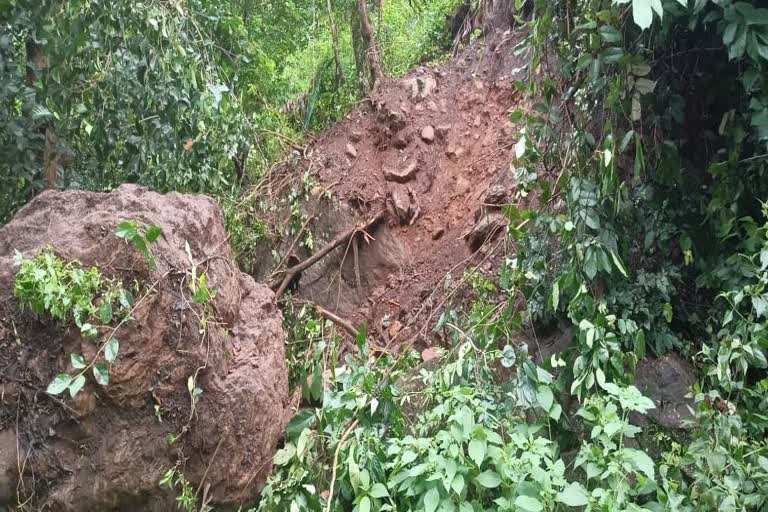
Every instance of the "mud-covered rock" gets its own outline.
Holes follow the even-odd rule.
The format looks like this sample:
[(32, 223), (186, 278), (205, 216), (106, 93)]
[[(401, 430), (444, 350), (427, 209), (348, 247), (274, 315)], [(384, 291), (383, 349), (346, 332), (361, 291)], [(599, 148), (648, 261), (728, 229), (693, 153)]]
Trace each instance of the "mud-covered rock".
[(491, 240), (500, 233), (507, 224), (507, 220), (505, 216), (498, 212), (489, 212), (481, 217), (475, 224), (463, 237), (472, 250), (475, 251), (480, 248), (483, 244)]
[[(173, 493), (157, 486), (164, 472), (182, 460), (184, 475), (196, 489), (201, 483), (214, 504), (236, 506), (257, 496), (271, 468), (271, 458), (283, 428), (288, 397), (281, 319), (272, 291), (238, 270), (229, 249), (220, 208), (210, 199), (202, 195), (158, 194), (128, 184), (111, 193), (45, 191), (25, 207), (0, 232), (0, 335), (0, 359), (8, 376), (21, 385), (13, 403), (0, 398), (0, 440), (18, 431), (18, 450), (25, 462), (22, 485), (17, 486), (18, 470), (0, 467), (0, 508), (6, 498), (9, 477), (14, 492), (20, 488), (33, 505), (45, 503), (46, 509), (66, 511), (172, 510)], [(111, 365), (109, 385), (100, 387), (91, 376), (74, 401), (66, 394), (53, 399), (41, 392), (58, 372), (71, 371), (70, 353), (77, 352), (92, 360), (98, 349), (95, 341), (83, 339), (76, 328), (20, 311), (12, 292), (15, 276), (12, 257), (17, 250), (29, 258), (48, 245), (61, 257), (99, 268), (102, 274), (125, 283), (140, 283), (131, 319), (115, 331), (121, 345), (117, 360)], [(162, 233), (152, 247), (157, 265), (152, 271), (139, 251), (115, 235), (115, 225), (124, 220), (160, 225)], [(217, 292), (209, 305), (207, 326), (201, 330), (201, 310), (189, 297), (190, 264), (184, 245), (188, 244), (199, 273), (205, 272), (209, 286)], [(188, 385), (190, 377), (203, 393), (192, 407)], [(1, 463), (7, 460), (3, 441)], [(178, 438), (171, 444), (167, 439), (169, 434)]]
[[(636, 369), (635, 384), (641, 392), (653, 400), (656, 407), (647, 413), (648, 418), (667, 428), (678, 429), (685, 428), (685, 420), (690, 419), (692, 415), (693, 399), (687, 396), (691, 387), (695, 382), (695, 371), (691, 364), (675, 353), (669, 353), (655, 359), (651, 358), (640, 361)], [(645, 423), (644, 418), (638, 416), (637, 423)]]

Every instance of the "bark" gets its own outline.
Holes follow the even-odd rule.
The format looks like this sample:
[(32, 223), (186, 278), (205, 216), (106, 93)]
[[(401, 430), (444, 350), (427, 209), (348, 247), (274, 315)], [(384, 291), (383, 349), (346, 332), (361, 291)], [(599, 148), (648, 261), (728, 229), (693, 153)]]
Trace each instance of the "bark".
[(383, 69), (378, 51), (374, 41), (373, 33), (367, 8), (367, 0), (358, 0), (358, 9), (360, 21), (360, 31), (365, 53), (365, 57), (370, 75), (369, 80), (369, 86), (371, 93), (375, 93), (383, 74)]
[[(40, 129), (45, 141), (42, 158), (42, 167), (44, 182), (44, 189), (50, 189), (55, 188), (58, 177), (58, 172), (60, 165), (60, 154), (57, 135), (52, 121), (47, 121)], [(41, 73), (45, 72), (49, 67), (49, 59), (45, 54), (42, 46), (31, 38), (26, 41), (26, 50), (28, 63), (27, 68), (26, 81), (28, 86), (33, 88)]]
[(333, 12), (332, 0), (327, 0), (327, 7), (333, 44), (335, 65), (335, 85), (337, 90), (343, 78), (342, 72), (339, 47), (338, 32), (334, 19)]

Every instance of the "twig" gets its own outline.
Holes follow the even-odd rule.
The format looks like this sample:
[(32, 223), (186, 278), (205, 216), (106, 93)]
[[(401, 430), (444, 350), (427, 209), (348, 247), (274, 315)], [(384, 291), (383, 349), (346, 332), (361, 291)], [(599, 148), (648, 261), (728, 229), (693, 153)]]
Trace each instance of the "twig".
[(359, 422), (356, 418), (355, 421), (350, 424), (344, 432), (335, 450), (334, 454), (332, 476), (330, 484), (328, 501), (326, 507), (326, 512), (330, 512), (332, 506), (334, 489), (336, 478), (336, 472), (340, 450), (346, 439)]
[(205, 470), (197, 489), (195, 493), (195, 499), (200, 492), (200, 491), (205, 481), (208, 472), (215, 458), (224, 439), (224, 436), (222, 435), (208, 464)]
[(356, 286), (358, 293), (362, 292), (361, 278), (360, 274), (359, 261), (359, 247), (358, 249), (359, 241), (358, 237), (353, 236), (352, 241), (353, 249), (354, 269), (356, 282)]
[(379, 222), (384, 218), (386, 211), (384, 210), (377, 214), (365, 224), (357, 225), (338, 235), (330, 242), (317, 252), (302, 262), (286, 270), (285, 275), (275, 294), (279, 298), (296, 275), (319, 261), (338, 246), (345, 242), (357, 232), (366, 230)]

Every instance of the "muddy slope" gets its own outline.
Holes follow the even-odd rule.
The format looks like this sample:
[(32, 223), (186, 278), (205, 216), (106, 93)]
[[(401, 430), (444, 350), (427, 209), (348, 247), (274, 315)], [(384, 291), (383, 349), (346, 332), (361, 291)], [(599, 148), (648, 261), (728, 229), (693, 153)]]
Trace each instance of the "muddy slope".
[[(164, 472), (178, 463), (191, 484), (214, 503), (236, 505), (256, 497), (269, 472), (274, 449), (283, 428), (284, 411), (288, 399), (281, 316), (271, 291), (237, 269), (230, 253), (220, 208), (206, 196), (155, 193), (127, 184), (108, 194), (73, 191), (41, 193), (0, 231), (0, 506), (27, 502), (32, 508), (63, 511), (172, 510), (174, 494), (157, 486)], [(100, 387), (89, 373), (87, 384), (74, 400), (65, 394), (54, 398), (44, 392), (48, 384), (60, 371), (74, 372), (69, 355), (75, 351), (91, 361), (99, 348), (93, 340), (83, 338), (75, 326), (51, 321), (21, 310), (13, 294), (15, 271), (12, 260), (17, 249), (29, 258), (48, 245), (62, 258), (74, 259), (126, 284), (139, 283), (132, 319), (114, 333), (120, 342), (120, 354), (110, 370), (110, 384)], [(163, 233), (153, 247), (158, 267), (152, 272), (139, 252), (114, 234), (116, 224), (124, 220), (160, 225)], [(208, 327), (201, 332), (200, 307), (192, 303), (188, 289), (191, 265), (184, 247), (187, 242), (199, 273), (204, 272), (216, 294), (208, 312)], [(193, 407), (187, 383), (191, 375), (203, 393)], [(170, 434), (179, 438), (171, 445), (166, 438)]]
[[(427, 319), (437, 312), (445, 279), (459, 280), (468, 264), (491, 269), (495, 257), (491, 248), (499, 242), (495, 236), (506, 223), (498, 205), (514, 201), (515, 193), (512, 164), (517, 131), (509, 119), (509, 112), (518, 106), (521, 95), (511, 83), (522, 76), (522, 59), (515, 56), (514, 47), (520, 36), (500, 30), (467, 49), (443, 66), (418, 68), (401, 79), (384, 83), (376, 96), (312, 143), (301, 158), (283, 166), (282, 173), (309, 173), (319, 181), (316, 191), (330, 191), (332, 201), (314, 201), (305, 207), (313, 216), (311, 227), (319, 246), (340, 232), (382, 210), (388, 211), (387, 221), (358, 236), (318, 264), (305, 271), (296, 285), (296, 293), (350, 319), (354, 323), (366, 322), (381, 348), (394, 349), (406, 339), (413, 340)], [(295, 244), (285, 243), (282, 252), (291, 246), (294, 261), (305, 259), (312, 252), (295, 249)], [(271, 269), (260, 268), (256, 274), (267, 275)], [(424, 337), (419, 343), (426, 345), (431, 342)]]

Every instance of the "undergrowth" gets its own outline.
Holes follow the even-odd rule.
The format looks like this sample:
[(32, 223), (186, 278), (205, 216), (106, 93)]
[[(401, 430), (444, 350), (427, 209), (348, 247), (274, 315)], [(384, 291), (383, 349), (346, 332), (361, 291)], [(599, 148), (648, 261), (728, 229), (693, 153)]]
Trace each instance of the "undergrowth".
[[(766, 185), (768, 10), (744, 1), (529, 1), (530, 19), (517, 18), (528, 34), (516, 51), (528, 57), (527, 78), (515, 85), (530, 98), (531, 109), (510, 113), (519, 130), (513, 173), (524, 180), (516, 200), (535, 198), (530, 207), (508, 205), (510, 247), (496, 281), (471, 280), (475, 300), (469, 307), (447, 307), (436, 325), (446, 352), (439, 361), (419, 364), (417, 355), (372, 355), (359, 339), (359, 355), (326, 363), (322, 403), (311, 402), (292, 420), (257, 511), (549, 511), (569, 509), (611, 511), (760, 511), (768, 508), (768, 362), (768, 214)], [(643, 433), (639, 417), (666, 404), (646, 397), (633, 385), (638, 364), (672, 353), (691, 362), (696, 382), (690, 390), (690, 415), (673, 429), (652, 423)], [(566, 349), (543, 360), (531, 354), (521, 328), (573, 332)]]

